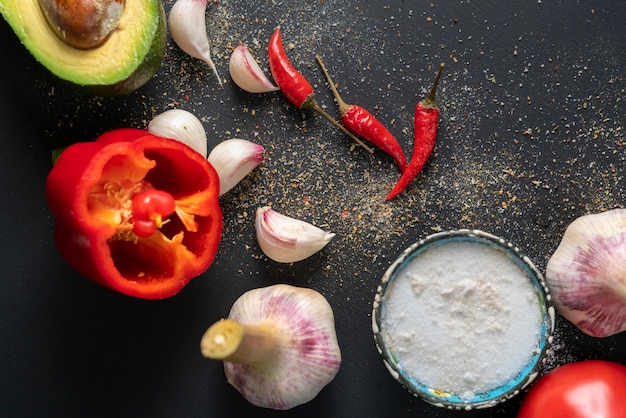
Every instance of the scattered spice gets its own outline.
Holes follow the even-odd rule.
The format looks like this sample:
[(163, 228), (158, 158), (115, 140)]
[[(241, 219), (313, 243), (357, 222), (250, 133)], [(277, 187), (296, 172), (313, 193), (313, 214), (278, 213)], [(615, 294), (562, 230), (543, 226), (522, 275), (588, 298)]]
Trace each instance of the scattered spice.
[[(207, 77), (212, 71), (200, 60), (191, 60), (171, 44), (159, 74), (142, 93), (121, 100), (87, 99), (39, 78), (16, 97), (16, 105), (28, 97), (40, 97), (50, 105), (37, 107), (43, 121), (53, 118), (58, 123), (38, 129), (42, 137), (56, 138), (52, 148), (99, 135), (93, 122), (119, 115), (110, 124), (144, 127), (153, 116), (169, 108), (183, 107), (197, 115), (205, 126), (210, 148), (235, 133), (266, 146), (268, 156), (263, 166), (220, 200), (224, 213), (223, 251), (214, 263), (231, 274), (223, 278), (234, 291), (255, 282), (265, 273), (262, 253), (255, 243), (252, 218), (257, 206), (270, 205), (301, 219), (311, 220), (337, 234), (332, 247), (306, 261), (307, 265), (272, 267), (272, 273), (298, 283), (312, 286), (356, 312), (365, 309), (373, 284), (390, 262), (389, 256), (430, 231), (459, 227), (484, 228), (520, 243), (541, 266), (558, 244), (559, 235), (573, 219), (582, 214), (623, 206), (626, 200), (624, 152), (623, 99), (626, 95), (626, 79), (604, 60), (564, 51), (555, 40), (555, 48), (534, 48), (540, 38), (525, 35), (523, 41), (508, 38), (502, 22), (490, 21), (462, 28), (464, 35), (473, 35), (473, 42), (441, 44), (443, 36), (458, 36), (459, 26), (444, 18), (425, 26), (416, 37), (413, 28), (441, 7), (380, 9), (374, 1), (357, 6), (348, 1), (292, 3), (289, 8), (268, 8), (266, 3), (223, 0), (206, 10), (214, 62), (223, 71), (233, 48), (246, 41), (262, 67), (267, 64), (265, 44), (277, 23), (290, 22), (293, 59), (303, 63), (302, 71), (314, 81), (311, 51), (321, 52), (334, 63), (346, 92), (360, 93), (361, 104), (376, 110), (375, 115), (392, 115), (399, 131), (410, 133), (413, 108), (406, 108), (408, 93), (424, 88), (431, 76), (428, 66), (453, 56), (455, 64), (447, 67), (448, 85), (438, 91), (442, 117), (437, 148), (412, 192), (401, 195), (402, 203), (390, 205), (381, 198), (392, 186), (397, 173), (395, 164), (379, 161), (366, 153), (346, 153), (341, 144), (326, 140), (334, 129), (313, 119), (293, 120), (292, 110), (274, 97), (233, 98), (229, 88), (219, 89)], [(610, 57), (614, 44), (598, 38), (597, 13), (580, 15), (586, 41), (599, 45), (591, 56)], [(550, 367), (575, 359), (577, 349), (568, 343), (567, 324), (558, 324)], [(550, 34), (552, 22), (542, 14), (531, 16)], [(366, 23), (373, 8), (382, 13), (375, 29)], [(307, 278), (295, 272), (313, 268), (320, 276)], [(456, 12), (461, 21), (473, 3), (465, 3)], [(530, 137), (521, 133), (530, 125), (542, 131)], [(505, 72), (500, 72), (503, 56), (512, 62)], [(519, 28), (528, 17), (522, 9), (516, 23)], [(324, 31), (310, 21), (327, 21)], [(332, 104), (321, 90), (319, 102)], [(495, 45), (494, 32), (506, 34)], [(346, 43), (360, 46), (358, 50), (345, 49)], [(490, 74), (497, 76), (498, 83), (491, 82)], [(518, 56), (510, 57), (516, 44)], [(174, 3), (165, 0), (166, 11)], [(386, 107), (373, 107), (384, 100)]]

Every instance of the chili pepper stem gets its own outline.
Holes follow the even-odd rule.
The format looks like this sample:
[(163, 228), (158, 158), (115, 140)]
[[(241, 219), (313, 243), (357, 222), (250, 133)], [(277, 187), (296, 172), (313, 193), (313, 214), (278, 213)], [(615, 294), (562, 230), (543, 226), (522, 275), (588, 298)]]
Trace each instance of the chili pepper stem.
[(322, 116), (343, 132), (343, 133), (349, 137), (355, 142), (362, 147), (371, 154), (373, 154), (374, 150), (349, 131), (325, 111), (321, 108), (313, 96), (302, 104), (301, 108), (305, 109), (309, 109), (313, 110)]
[(437, 108), (436, 98), (436, 94), (439, 82), (445, 65), (441, 63), (435, 80), (427, 97), (423, 98), (421, 102), (423, 107), (428, 109), (431, 108)]
[(341, 97), (323, 62), (321, 57), (318, 55), (314, 55), (327, 80), (331, 90), (334, 96), (339, 108), (340, 115), (342, 117), (349, 111), (350, 105), (346, 104)]
[(275, 328), (267, 324), (243, 324), (233, 319), (224, 319), (215, 323), (206, 331), (201, 340), (201, 351), (204, 357), (212, 359), (251, 365), (266, 363), (269, 359), (273, 357), (280, 340), (280, 335)]

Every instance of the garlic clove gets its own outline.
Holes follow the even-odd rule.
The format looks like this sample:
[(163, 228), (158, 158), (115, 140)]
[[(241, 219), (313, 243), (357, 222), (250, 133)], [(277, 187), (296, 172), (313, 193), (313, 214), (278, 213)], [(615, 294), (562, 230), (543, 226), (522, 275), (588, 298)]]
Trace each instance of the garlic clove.
[(205, 157), (207, 156), (207, 145), (206, 132), (202, 124), (198, 118), (190, 112), (180, 109), (171, 109), (156, 116), (151, 120), (148, 126), (148, 131), (156, 135), (163, 137), (177, 140), (189, 146)]
[(257, 406), (279, 410), (287, 410), (310, 401), (318, 395), (320, 391), (334, 379), (341, 365), (341, 353), (337, 339), (332, 308), (323, 295), (311, 289), (280, 284), (247, 291), (235, 301), (226, 320), (219, 321), (209, 328), (202, 338), (200, 345), (204, 357), (224, 361), (224, 368), (227, 379), (248, 401)]
[(207, 0), (177, 0), (172, 7), (169, 13), (168, 19), (168, 23), (170, 34), (175, 43), (186, 53), (195, 58), (202, 60), (207, 63), (217, 78), (221, 87), (222, 84), (221, 79), (218, 73), (215, 65), (212, 59), (210, 45), (207, 35), (206, 18), (206, 10)]
[(279, 88), (271, 83), (257, 63), (246, 45), (240, 45), (232, 52), (229, 62), (229, 70), (231, 77), (237, 86), (246, 91), (252, 93), (265, 93), (279, 90)]
[(254, 169), (264, 162), (265, 154), (265, 149), (260, 145), (244, 139), (233, 138), (223, 141), (213, 148), (208, 157), (208, 161), (213, 165), (217, 172), (220, 180), (220, 196), (229, 191)]
[(626, 330), (626, 209), (614, 209), (606, 212), (582, 216), (573, 221), (567, 228), (558, 247), (549, 260), (546, 270), (546, 280), (557, 309), (564, 317), (586, 334), (597, 337), (606, 337)]
[(327, 232), (309, 223), (283, 215), (266, 206), (257, 209), (255, 221), (257, 240), (261, 249), (265, 255), (276, 262), (289, 263), (300, 261), (318, 252), (328, 244), (335, 234)]

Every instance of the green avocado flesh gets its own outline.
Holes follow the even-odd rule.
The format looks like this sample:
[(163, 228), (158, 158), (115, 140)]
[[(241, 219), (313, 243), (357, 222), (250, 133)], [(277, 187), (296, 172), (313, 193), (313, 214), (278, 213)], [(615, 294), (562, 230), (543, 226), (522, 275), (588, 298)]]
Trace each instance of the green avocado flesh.
[(82, 50), (71, 47), (61, 41), (50, 27), (37, 0), (0, 0), (0, 13), (9, 24), (22, 43), (38, 61), (57, 77), (86, 93), (103, 96), (117, 96), (130, 93), (145, 84), (159, 69), (164, 55), (166, 43), (166, 33), (165, 14), (161, 0), (137, 0), (127, 1), (118, 27), (102, 45), (94, 49)]

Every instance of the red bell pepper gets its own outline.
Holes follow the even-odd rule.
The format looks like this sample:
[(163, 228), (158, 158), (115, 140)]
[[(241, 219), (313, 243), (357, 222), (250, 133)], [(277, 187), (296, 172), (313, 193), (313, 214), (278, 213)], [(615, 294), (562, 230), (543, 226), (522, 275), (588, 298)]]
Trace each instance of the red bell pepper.
[(91, 142), (82, 142), (71, 145), (62, 152), (48, 176), (46, 183), (46, 196), (51, 212), (56, 219), (55, 242), (62, 257), (81, 274), (101, 285), (130, 296), (147, 299), (163, 299), (178, 293), (190, 280), (204, 272), (215, 258), (222, 232), (222, 215), (219, 203), (219, 178), (214, 168), (204, 157), (180, 142), (159, 137), (142, 130), (129, 128), (110, 131)]

